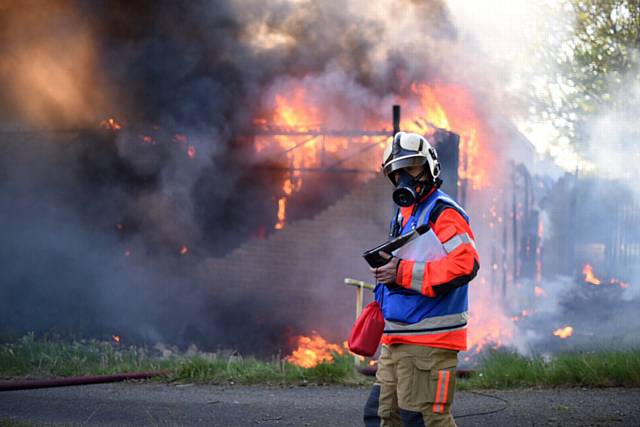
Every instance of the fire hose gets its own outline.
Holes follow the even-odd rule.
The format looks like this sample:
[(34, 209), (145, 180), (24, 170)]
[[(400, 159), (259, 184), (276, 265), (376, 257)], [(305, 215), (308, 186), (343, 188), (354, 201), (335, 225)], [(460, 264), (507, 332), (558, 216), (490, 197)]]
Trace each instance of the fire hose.
[(24, 390), (44, 388), (60, 387), (95, 384), (118, 382), (133, 380), (138, 380), (167, 375), (168, 371), (152, 371), (148, 372), (141, 372), (121, 373), (108, 375), (68, 377), (36, 380), (0, 381), (0, 391), (7, 391)]

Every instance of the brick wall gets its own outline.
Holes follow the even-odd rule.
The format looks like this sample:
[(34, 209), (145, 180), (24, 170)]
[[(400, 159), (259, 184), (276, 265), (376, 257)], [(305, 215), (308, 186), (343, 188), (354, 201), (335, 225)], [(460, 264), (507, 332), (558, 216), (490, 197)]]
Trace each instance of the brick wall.
[[(279, 320), (291, 326), (295, 333), (307, 333), (314, 330), (335, 340), (344, 340), (354, 319), (355, 301), (355, 288), (344, 286), (343, 281), (346, 276), (371, 281), (372, 277), (365, 262), (361, 256), (362, 252), (385, 241), (392, 211), (391, 185), (385, 178), (380, 176), (366, 182), (314, 217), (288, 224), (281, 230), (275, 231), (264, 240), (250, 240), (223, 258), (211, 259), (206, 262), (202, 272), (210, 280), (226, 283), (225, 292), (232, 294), (236, 302), (246, 300), (248, 307), (262, 300), (268, 303), (267, 314), (272, 322)], [(220, 292), (217, 286), (211, 293)]]

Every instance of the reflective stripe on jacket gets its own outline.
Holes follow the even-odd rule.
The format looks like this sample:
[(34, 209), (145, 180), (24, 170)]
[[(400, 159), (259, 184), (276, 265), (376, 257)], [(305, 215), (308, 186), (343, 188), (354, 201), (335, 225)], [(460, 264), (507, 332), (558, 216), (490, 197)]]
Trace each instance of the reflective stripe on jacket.
[(376, 289), (376, 298), (381, 305), (385, 321), (385, 330), (382, 340), (383, 344), (404, 343), (421, 345), (458, 350), (467, 350), (466, 330), (468, 315), (468, 283), (476, 276), (479, 266), (479, 260), (467, 214), (457, 203), (442, 191), (436, 190), (424, 199), (414, 209), (403, 209), (402, 230), (403, 234), (420, 225), (428, 223), (443, 246), (446, 256), (435, 261), (419, 262), (412, 260), (402, 260), (398, 267), (397, 286), (378, 285)]

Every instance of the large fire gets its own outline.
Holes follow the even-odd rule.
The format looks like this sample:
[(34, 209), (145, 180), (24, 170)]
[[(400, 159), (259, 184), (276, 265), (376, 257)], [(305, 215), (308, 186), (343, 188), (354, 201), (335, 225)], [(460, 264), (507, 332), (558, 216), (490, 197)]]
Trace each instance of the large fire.
[(321, 148), (319, 142), (320, 136), (304, 134), (322, 125), (322, 117), (320, 111), (313, 105), (308, 102), (304, 88), (300, 87), (289, 94), (280, 94), (275, 96), (273, 100), (273, 108), (268, 119), (258, 118), (254, 120), (254, 124), (261, 128), (274, 128), (280, 130), (283, 134), (256, 138), (255, 143), (256, 152), (260, 153), (266, 151), (268, 155), (283, 155), (286, 159), (291, 171), (282, 184), (282, 194), (278, 200), (278, 208), (276, 229), (282, 229), (286, 221), (286, 208), (287, 202), (292, 193), (300, 189), (302, 182), (301, 168), (317, 167), (321, 156), (320, 149), (336, 152), (340, 148), (346, 148), (346, 141), (337, 142), (332, 140), (328, 145), (325, 141)]
[[(339, 126), (332, 123), (339, 105), (328, 107), (313, 102), (312, 90), (300, 83), (278, 91), (268, 99), (260, 117), (253, 119), (258, 132), (253, 146), (259, 158), (276, 160), (282, 163), (289, 169), (283, 180), (280, 193), (277, 197), (277, 216), (274, 228), (279, 230), (286, 226), (288, 213), (287, 206), (292, 195), (301, 189), (309, 175), (303, 175), (303, 169), (321, 168), (326, 165), (326, 154), (336, 154), (337, 159), (348, 153), (357, 152), (359, 146), (371, 145), (372, 149), (367, 151), (367, 156), (356, 157), (355, 168), (370, 170), (379, 166), (382, 153), (391, 135), (390, 123), (387, 111), (392, 105), (380, 106), (378, 117), (374, 114), (352, 127), (367, 130), (381, 130), (381, 136), (356, 135), (347, 137), (323, 132), (327, 130), (340, 130)], [(490, 144), (489, 131), (479, 116), (474, 96), (462, 86), (450, 84), (415, 82), (406, 94), (390, 100), (402, 107), (401, 130), (423, 134), (428, 138), (438, 129), (452, 130), (460, 135), (458, 176), (471, 189), (477, 190), (492, 185), (490, 177), (495, 165), (495, 157)], [(491, 301), (480, 302), (476, 299), (469, 336), (469, 346), (479, 352), (488, 345), (501, 345), (510, 341), (513, 336), (513, 325), (508, 316), (498, 316)], [(291, 358), (292, 364), (317, 364), (316, 349), (309, 348), (318, 339), (303, 337), (304, 342)], [(331, 351), (325, 351), (328, 358)]]
[[(358, 167), (369, 171), (372, 165), (377, 165), (388, 139), (388, 136), (376, 137), (363, 135), (343, 136), (324, 134), (323, 131), (331, 128), (331, 123), (326, 123), (325, 118), (336, 114), (323, 111), (321, 105), (315, 105), (302, 84), (284, 93), (275, 94), (269, 101), (265, 115), (254, 119), (254, 124), (258, 130), (267, 131), (255, 137), (254, 150), (261, 156), (281, 161), (286, 160), (289, 171), (282, 184), (282, 192), (277, 201), (278, 209), (275, 229), (283, 229), (287, 220), (287, 203), (293, 193), (299, 191), (303, 184), (302, 169), (322, 168), (327, 156), (342, 152), (347, 153), (353, 144), (374, 144), (373, 148)], [(473, 189), (483, 188), (490, 184), (489, 175), (492, 154), (487, 145), (487, 131), (475, 111), (475, 102), (473, 96), (461, 86), (448, 84), (431, 84), (415, 82), (406, 97), (398, 97), (394, 102), (403, 106), (402, 130), (423, 134), (428, 137), (438, 128), (454, 131), (460, 135), (460, 159), (458, 173), (461, 180), (466, 180)], [(390, 137), (389, 121), (382, 116), (369, 118), (360, 126), (368, 130), (385, 130)]]
[(305, 368), (312, 368), (323, 362), (333, 363), (333, 353), (341, 355), (345, 352), (340, 345), (329, 343), (315, 332), (310, 336), (301, 336), (297, 337), (297, 349), (292, 352), (285, 360), (295, 365)]
[[(408, 99), (409, 114), (402, 124), (401, 129), (424, 134), (428, 134), (433, 131), (433, 127), (450, 130), (460, 135), (459, 162), (458, 174), (460, 179), (468, 181), (473, 189), (480, 189), (488, 186), (493, 154), (488, 143), (488, 137), (486, 128), (475, 110), (475, 100), (471, 93), (461, 86), (450, 84), (438, 84), (414, 83), (411, 88), (413, 96), (417, 97), (417, 106), (413, 99)], [(407, 100), (397, 100), (401, 104)]]

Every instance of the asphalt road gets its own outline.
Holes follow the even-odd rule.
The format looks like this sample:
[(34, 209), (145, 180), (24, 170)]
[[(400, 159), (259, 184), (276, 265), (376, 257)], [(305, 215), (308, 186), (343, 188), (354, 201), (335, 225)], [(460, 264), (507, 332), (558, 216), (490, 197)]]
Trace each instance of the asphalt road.
[[(368, 394), (368, 389), (334, 386), (283, 387), (241, 386), (168, 385), (156, 383), (121, 383), (23, 391), (0, 392), (0, 420), (10, 419), (29, 422), (38, 425), (162, 425), (253, 426), (361, 426), (361, 409)], [(482, 395), (471, 392), (459, 392), (454, 403), (454, 415), (459, 426), (609, 426), (613, 425), (640, 426), (640, 389), (556, 389), (546, 390), (487, 391)], [(500, 411), (492, 414), (478, 415), (489, 411)]]

